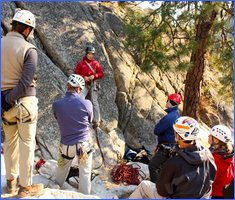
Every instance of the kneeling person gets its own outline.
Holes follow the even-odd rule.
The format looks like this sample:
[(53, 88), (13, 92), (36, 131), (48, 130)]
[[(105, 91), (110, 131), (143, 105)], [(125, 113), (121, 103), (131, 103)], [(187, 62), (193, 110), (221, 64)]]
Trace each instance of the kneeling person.
[(88, 100), (82, 99), (79, 95), (83, 88), (84, 90), (85, 82), (82, 76), (74, 74), (71, 74), (68, 80), (67, 87), (67, 91), (64, 98), (57, 100), (53, 103), (53, 109), (54, 115), (59, 125), (61, 137), (60, 152), (59, 151), (58, 167), (56, 173), (56, 182), (61, 186), (63, 185), (68, 175), (73, 159), (77, 156), (79, 167), (79, 192), (86, 194), (90, 194), (91, 188), (91, 180), (92, 158), (92, 150), (90, 130), (90, 123), (92, 122), (93, 114), (93, 110), (92, 103)]

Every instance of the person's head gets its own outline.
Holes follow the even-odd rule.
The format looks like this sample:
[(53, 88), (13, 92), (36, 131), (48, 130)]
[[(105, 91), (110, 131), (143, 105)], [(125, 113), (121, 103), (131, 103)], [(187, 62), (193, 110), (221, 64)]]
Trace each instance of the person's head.
[(67, 84), (67, 90), (70, 91), (74, 91), (78, 93), (78, 95), (81, 91), (82, 90), (83, 90), (85, 86), (85, 82), (83, 77), (79, 75), (75, 74), (71, 74), (68, 79)]
[(88, 60), (93, 60), (94, 59), (95, 49), (93, 46), (89, 45), (86, 47), (86, 56)]
[(231, 145), (233, 141), (232, 136), (232, 134), (230, 130), (227, 126), (221, 125), (216, 125), (211, 129), (208, 141), (211, 146), (216, 149), (220, 148), (224, 148), (226, 149), (230, 148), (230, 144)]
[(36, 26), (36, 22), (35, 17), (30, 11), (26, 10), (18, 10), (15, 14), (12, 20), (12, 31), (18, 32), (19, 33), (24, 36), (25, 39), (29, 36), (32, 31)]
[(175, 130), (176, 141), (178, 144), (180, 148), (184, 148), (188, 146), (188, 145), (195, 144), (197, 139), (199, 139), (199, 126), (198, 122), (194, 119), (190, 117), (186, 116), (183, 116), (179, 118), (174, 122), (173, 126), (174, 132)]
[(172, 94), (170, 94), (167, 99), (166, 106), (166, 108), (178, 106), (180, 104), (182, 99), (180, 94), (174, 93)]

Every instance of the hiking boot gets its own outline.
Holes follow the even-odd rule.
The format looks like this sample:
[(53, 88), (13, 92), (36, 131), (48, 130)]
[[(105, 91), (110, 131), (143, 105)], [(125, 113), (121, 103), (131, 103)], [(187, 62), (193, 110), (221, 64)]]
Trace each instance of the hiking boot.
[(7, 193), (10, 194), (15, 194), (17, 191), (19, 182), (19, 178), (16, 179), (8, 180), (7, 181), (7, 186), (6, 190), (7, 188)]
[(38, 184), (36, 184), (29, 186), (26, 187), (20, 186), (19, 185), (18, 198), (22, 198), (32, 196), (37, 196), (41, 194), (42, 194), (44, 187), (44, 185), (40, 183)]

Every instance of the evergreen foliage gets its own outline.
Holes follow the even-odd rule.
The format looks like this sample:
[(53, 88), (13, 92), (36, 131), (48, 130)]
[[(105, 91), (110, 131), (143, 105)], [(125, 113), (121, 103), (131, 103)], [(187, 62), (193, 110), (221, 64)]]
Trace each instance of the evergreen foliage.
[(126, 17), (125, 16), (126, 26), (125, 31), (127, 35), (126, 45), (130, 50), (138, 65), (140, 65), (141, 69), (146, 72), (150, 71), (153, 67), (157, 67), (163, 70), (173, 69), (178, 70), (188, 70), (192, 65), (190, 57), (197, 47), (198, 41), (196, 41), (197, 28), (198, 22), (209, 19), (213, 11), (217, 13), (205, 45), (202, 50), (206, 52), (206, 59), (209, 65), (220, 71), (222, 75), (220, 79), (222, 86), (219, 91), (228, 97), (233, 98), (233, 49), (234, 40), (233, 36), (234, 32), (233, 27), (233, 2), (194, 2), (189, 1), (175, 2), (161, 2), (160, 6), (154, 10), (145, 13), (131, 10), (128, 11)]

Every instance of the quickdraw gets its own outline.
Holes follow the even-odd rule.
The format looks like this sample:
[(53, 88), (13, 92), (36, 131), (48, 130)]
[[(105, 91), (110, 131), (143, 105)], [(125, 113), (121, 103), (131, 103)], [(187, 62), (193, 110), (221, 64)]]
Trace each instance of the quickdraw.
[(136, 164), (134, 164), (138, 166), (138, 168), (132, 166), (134, 165), (130, 164), (122, 163), (118, 165), (116, 165), (114, 166), (111, 172), (111, 178), (114, 183), (118, 184), (122, 183), (125, 185), (138, 185), (141, 181), (145, 179), (145, 174), (140, 170), (140, 166)]

